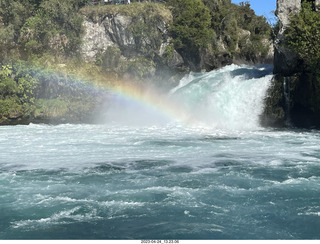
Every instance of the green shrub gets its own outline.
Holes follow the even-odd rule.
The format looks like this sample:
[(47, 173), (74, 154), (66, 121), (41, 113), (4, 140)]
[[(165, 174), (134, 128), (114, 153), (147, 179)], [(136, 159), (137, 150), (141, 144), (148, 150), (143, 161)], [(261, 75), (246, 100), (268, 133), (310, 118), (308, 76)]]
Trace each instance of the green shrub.
[(167, 60), (171, 60), (173, 58), (174, 52), (175, 51), (173, 43), (170, 43), (170, 44), (166, 46), (164, 53), (164, 57), (165, 56)]
[(302, 6), (302, 10), (298, 13), (292, 16), (290, 20), (290, 24), (287, 28), (285, 32), (285, 42), (286, 46), (296, 52), (301, 59), (305, 62), (310, 70), (320, 73), (319, 71), (320, 63), (320, 13), (314, 11), (311, 3), (305, 1)]
[(26, 59), (35, 54), (40, 56), (49, 51), (56, 56), (63, 55), (77, 55), (81, 42), (81, 36), (83, 32), (82, 23), (83, 19), (78, 13), (79, 7), (83, 6), (83, 1), (79, 1), (73, 0), (69, 1), (49, 0), (44, 0), (40, 2), (37, 1), (36, 7), (30, 16), (28, 16), (21, 26), (18, 40), (23, 57)]
[(14, 95), (18, 90), (18, 88), (15, 81), (13, 80), (11, 76), (12, 72), (12, 67), (8, 65), (3, 65), (1, 69), (0, 70), (0, 94), (2, 99), (7, 99), (5, 98)]
[(19, 93), (17, 93), (21, 95), (21, 102), (24, 103), (34, 104), (35, 100), (35, 91), (39, 83), (38, 80), (32, 77), (28, 74), (26, 76), (18, 79), (18, 85)]
[(176, 49), (188, 50), (189, 52), (193, 52), (205, 47), (212, 41), (214, 36), (214, 32), (211, 28), (211, 17), (208, 9), (201, 0), (169, 0), (168, 4), (172, 11), (173, 17), (173, 22), (170, 28), (170, 32)]
[(11, 78), (7, 77), (5, 78), (3, 78), (0, 83), (0, 95), (1, 95), (3, 99), (9, 96), (11, 96), (17, 93), (18, 89), (18, 88), (15, 81)]
[(68, 109), (67, 102), (60, 99), (38, 99), (36, 103), (36, 109), (34, 113), (35, 118), (40, 117), (44, 119), (55, 118), (60, 118), (66, 116)]
[(119, 65), (121, 57), (121, 50), (116, 46), (109, 46), (104, 52), (97, 56), (96, 63), (98, 65), (102, 67), (103, 69), (111, 71), (119, 67)]
[(9, 118), (17, 118), (23, 115), (23, 110), (22, 106), (17, 98), (18, 97), (11, 97), (4, 100), (1, 100), (0, 98), (0, 122)]

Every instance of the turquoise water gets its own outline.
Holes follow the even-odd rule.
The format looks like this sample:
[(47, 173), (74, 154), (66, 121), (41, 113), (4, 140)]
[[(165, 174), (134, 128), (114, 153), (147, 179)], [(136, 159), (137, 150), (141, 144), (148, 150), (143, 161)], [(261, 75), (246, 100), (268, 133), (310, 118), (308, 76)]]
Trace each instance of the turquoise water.
[[(195, 89), (190, 82), (197, 78), (207, 85), (217, 73), (189, 75), (173, 92), (181, 104), (182, 109), (191, 112), (196, 106), (197, 122), (201, 119), (202, 123), (185, 124), (174, 121), (151, 125), (121, 125), (114, 123), (95, 125), (25, 125), (0, 127), (0, 239), (319, 239), (320, 213), (320, 131), (315, 131), (265, 129), (258, 126), (257, 117), (263, 103), (257, 98), (259, 91), (245, 92), (250, 87), (257, 89), (267, 88), (269, 78), (259, 71), (250, 69), (241, 73), (239, 67), (232, 66), (218, 74), (225, 79), (225, 72), (238, 71), (229, 83), (236, 89), (238, 83), (244, 89), (238, 88), (237, 95), (252, 96), (248, 101), (239, 97), (236, 103), (229, 98), (225, 99), (231, 91), (222, 83), (206, 96), (202, 94), (201, 103), (207, 100), (206, 110), (200, 109), (196, 102), (183, 102), (183, 93), (190, 89)], [(208, 112), (221, 115), (226, 121), (209, 119)], [(238, 113), (244, 105), (252, 109)], [(229, 112), (219, 110), (222, 104)], [(261, 75), (248, 76), (248, 71)], [(232, 113), (235, 103), (238, 107)], [(215, 97), (215, 104), (210, 98)], [(199, 87), (199, 82), (193, 82)], [(255, 81), (261, 85), (255, 86)]]

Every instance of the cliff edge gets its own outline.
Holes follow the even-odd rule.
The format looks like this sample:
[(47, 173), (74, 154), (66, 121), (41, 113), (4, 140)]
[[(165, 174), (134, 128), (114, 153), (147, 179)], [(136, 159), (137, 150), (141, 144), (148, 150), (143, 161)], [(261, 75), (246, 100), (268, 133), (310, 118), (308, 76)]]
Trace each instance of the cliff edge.
[[(320, 84), (318, 75), (312, 71), (306, 61), (294, 51), (288, 48), (286, 41), (286, 31), (290, 24), (291, 18), (302, 10), (302, 0), (277, 0), (277, 7), (276, 14), (279, 19), (279, 31), (274, 44), (275, 49), (274, 56), (274, 77), (266, 98), (264, 111), (261, 117), (261, 125), (268, 127), (285, 127), (318, 128), (320, 127), (320, 111), (319, 104)], [(320, 0), (312, 1), (313, 11), (320, 11)]]

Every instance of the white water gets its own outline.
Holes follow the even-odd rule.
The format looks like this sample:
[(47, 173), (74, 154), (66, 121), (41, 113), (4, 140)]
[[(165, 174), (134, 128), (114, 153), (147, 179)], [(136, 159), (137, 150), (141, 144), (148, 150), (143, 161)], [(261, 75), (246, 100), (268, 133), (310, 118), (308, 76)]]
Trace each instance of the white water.
[[(193, 74), (183, 79), (178, 87), (172, 91), (170, 96), (188, 117), (190, 123), (171, 121), (162, 124), (134, 126), (124, 113), (125, 121), (121, 124), (110, 123), (99, 125), (26, 125), (0, 127), (0, 239), (319, 239), (320, 214), (320, 164), (319, 131), (283, 131), (264, 129), (259, 126), (258, 117), (263, 107), (262, 98), (271, 78), (270, 69), (230, 66), (221, 70), (203, 74)], [(155, 111), (148, 113), (149, 109), (142, 107), (138, 109), (144, 117), (153, 116)], [(132, 104), (122, 112), (127, 113), (130, 108), (137, 108), (138, 104)]]
[(252, 130), (260, 128), (259, 121), (259, 116), (263, 110), (263, 101), (267, 90), (270, 84), (272, 77), (272, 66), (249, 67), (245, 66), (230, 65), (217, 71), (213, 71), (208, 73), (196, 74), (192, 73), (182, 79), (179, 85), (171, 91), (171, 94), (181, 107), (189, 116), (188, 120), (195, 124), (213, 128), (233, 130)]
[[(153, 102), (148, 104), (148, 98), (144, 101), (136, 101), (124, 96), (114, 94), (110, 99), (108, 106), (104, 112), (106, 113), (104, 122), (108, 124), (114, 124), (126, 126), (141, 126), (164, 125), (177, 122), (187, 126), (232, 130), (254, 130), (260, 128), (259, 117), (263, 110), (265, 94), (270, 84), (272, 77), (272, 66), (268, 65), (254, 67), (246, 66), (230, 65), (221, 69), (205, 73), (191, 73), (183, 78), (177, 87), (173, 88), (167, 95), (161, 95), (154, 91), (150, 100), (156, 100), (158, 105)], [(150, 104), (155, 105), (159, 108), (153, 108)]]

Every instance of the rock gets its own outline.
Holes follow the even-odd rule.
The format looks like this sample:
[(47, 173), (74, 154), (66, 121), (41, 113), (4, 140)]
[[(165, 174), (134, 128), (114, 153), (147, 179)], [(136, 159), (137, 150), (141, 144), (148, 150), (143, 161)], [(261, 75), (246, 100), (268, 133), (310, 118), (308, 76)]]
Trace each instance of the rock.
[(85, 34), (83, 38), (82, 50), (81, 51), (82, 55), (86, 61), (94, 61), (96, 58), (98, 53), (102, 51), (102, 52), (106, 50), (108, 46), (110, 46), (114, 44), (109, 35), (106, 35), (105, 26), (101, 23), (91, 21), (87, 20), (84, 20), (83, 25), (85, 30)]
[[(301, 0), (278, 0), (276, 13), (279, 18), (280, 24), (280, 30), (275, 41), (274, 68), (275, 75), (265, 101), (265, 107), (260, 119), (263, 126), (281, 127), (292, 126), (305, 128), (320, 127), (320, 101), (319, 97), (320, 91), (320, 84), (317, 79), (317, 75), (310, 72), (294, 52), (287, 49), (284, 45), (284, 32), (286, 28), (290, 23), (290, 15), (301, 10)], [(319, 7), (320, 0), (315, 1), (315, 9)]]
[(262, 126), (269, 127), (283, 127), (286, 125), (287, 117), (285, 109), (286, 107), (286, 101), (284, 96), (284, 92), (283, 77), (278, 77), (277, 75), (272, 79), (272, 84), (268, 90), (267, 93), (268, 94), (266, 98), (265, 99), (265, 107), (263, 112), (261, 116), (260, 117), (260, 122)]
[(112, 41), (112, 42), (117, 44), (120, 48), (130, 47), (135, 45), (135, 42), (133, 34), (130, 30), (129, 27), (132, 22), (132, 18), (129, 16), (119, 15), (115, 15), (117, 16), (107, 16), (103, 21), (103, 23), (105, 31), (105, 35), (109, 37)]
[(290, 23), (290, 16), (291, 14), (299, 12), (301, 8), (301, 0), (277, 0), (277, 7), (276, 14), (279, 19), (280, 29), (278, 34), (274, 43), (274, 74), (283, 74), (287, 76), (295, 73), (298, 67), (298, 58), (296, 54), (290, 50), (284, 47), (284, 37), (285, 39), (284, 33), (286, 28)]
[(315, 0), (315, 9), (318, 13), (320, 10), (320, 0)]
[[(167, 30), (164, 22), (160, 20), (152, 26), (142, 18), (133, 20), (132, 16), (126, 16), (121, 14), (111, 15), (106, 14), (105, 16), (101, 16), (97, 21), (87, 18), (84, 22), (84, 26), (86, 31), (83, 38), (82, 55), (88, 59), (94, 59), (98, 53), (106, 50), (108, 46), (117, 46), (122, 51), (122, 55), (127, 58), (137, 58), (134, 56), (144, 56), (147, 48), (152, 50), (157, 55), (161, 56), (161, 51), (160, 49), (162, 45), (167, 45), (168, 41)], [(149, 28), (154, 31), (153, 36), (142, 35), (146, 33), (137, 33), (139, 30), (137, 24), (146, 29)]]
[[(159, 50), (159, 56), (165, 59), (168, 66), (171, 67), (179, 67), (183, 65), (184, 63), (184, 61), (180, 54), (175, 50), (172, 48), (170, 48), (170, 43), (169, 41), (165, 43), (162, 43)], [(169, 47), (171, 51), (171, 52), (168, 56), (167, 52), (166, 52)]]
[(268, 63), (273, 64), (274, 60), (274, 54), (275, 50), (273, 41), (268, 39), (263, 39), (262, 41), (264, 45), (265, 45), (269, 46), (269, 50), (267, 56), (266, 56), (264, 61), (266, 62), (264, 63)]
[(301, 8), (301, 0), (277, 0), (277, 5), (276, 16), (278, 17), (281, 24), (280, 34), (283, 34), (284, 30), (290, 23), (290, 15), (292, 12), (295, 13), (299, 12)]
[(283, 41), (279, 40), (277, 40), (274, 45), (274, 73), (277, 74), (281, 74), (285, 76), (288, 76), (293, 75), (296, 71), (300, 70), (299, 64), (299, 60), (297, 54), (283, 46)]
[[(149, 79), (153, 79), (155, 75), (161, 73), (160, 71), (165, 70), (169, 74), (174, 74), (174, 71), (181, 72), (181, 68), (184, 63), (182, 56), (172, 47), (168, 33), (168, 25), (165, 20), (158, 16), (155, 20), (150, 21), (147, 16), (142, 15), (132, 16), (122, 13), (109, 13), (107, 12), (93, 18), (85, 16), (83, 24), (85, 29), (81, 51), (83, 58), (88, 62), (93, 62), (110, 47), (119, 50), (121, 62), (125, 67), (118, 69), (122, 72), (119, 76), (125, 76), (124, 78), (129, 79), (130, 75), (134, 76), (139, 73)], [(130, 71), (133, 64), (140, 67), (139, 60), (143, 63), (148, 63), (153, 65), (146, 67), (149, 71), (137, 72)], [(169, 80), (170, 76), (165, 79)]]

